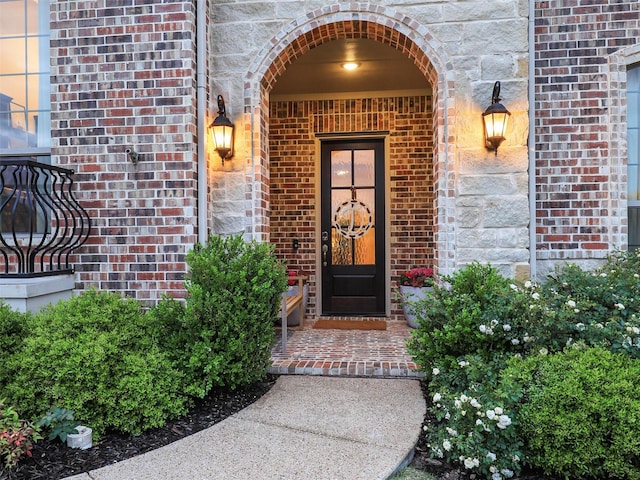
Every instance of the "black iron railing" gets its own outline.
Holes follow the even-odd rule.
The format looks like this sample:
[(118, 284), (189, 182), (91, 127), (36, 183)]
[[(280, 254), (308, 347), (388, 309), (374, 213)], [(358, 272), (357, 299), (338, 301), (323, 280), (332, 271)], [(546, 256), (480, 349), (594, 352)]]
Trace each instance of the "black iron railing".
[(4, 263), (4, 269), (0, 264), (0, 277), (32, 277), (74, 272), (68, 261), (72, 252), (86, 242), (90, 233), (91, 221), (88, 214), (75, 198), (72, 191), (73, 182), (72, 178), (74, 171), (38, 162), (29, 157), (11, 157), (3, 156), (0, 161), (0, 258)]

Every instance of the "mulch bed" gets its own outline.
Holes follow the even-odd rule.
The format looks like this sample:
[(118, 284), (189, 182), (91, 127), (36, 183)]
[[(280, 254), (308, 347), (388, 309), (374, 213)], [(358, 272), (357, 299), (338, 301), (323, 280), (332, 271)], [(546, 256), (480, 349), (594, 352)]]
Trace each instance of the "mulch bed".
[(236, 413), (254, 402), (269, 390), (275, 382), (276, 376), (270, 375), (264, 380), (242, 390), (231, 391), (227, 390), (215, 392), (205, 399), (198, 401), (186, 416), (168, 422), (164, 427), (147, 431), (138, 436), (125, 435), (116, 433), (107, 433), (88, 450), (71, 449), (58, 440), (52, 441), (41, 440), (35, 444), (31, 458), (25, 458), (10, 472), (0, 468), (0, 480), (35, 480), (39, 479), (56, 480), (84, 472), (90, 471), (158, 448), (207, 428)]
[[(22, 459), (17, 467), (9, 472), (0, 468), (0, 480), (57, 480), (77, 474), (90, 471), (158, 448), (207, 428), (236, 413), (254, 402), (268, 391), (276, 381), (277, 376), (269, 375), (265, 380), (242, 390), (232, 391), (217, 391), (204, 400), (198, 401), (186, 416), (168, 422), (164, 427), (147, 431), (138, 436), (107, 433), (88, 450), (71, 449), (57, 440), (52, 442), (41, 440), (34, 446), (32, 458)], [(421, 435), (411, 466), (416, 469), (428, 472), (440, 479), (449, 480), (467, 480), (471, 478), (467, 472), (449, 464), (429, 458), (425, 437)], [(556, 480), (535, 472), (525, 471), (519, 478), (523, 480)], [(427, 401), (431, 400), (423, 381), (423, 392)], [(432, 420), (427, 413), (423, 425)]]

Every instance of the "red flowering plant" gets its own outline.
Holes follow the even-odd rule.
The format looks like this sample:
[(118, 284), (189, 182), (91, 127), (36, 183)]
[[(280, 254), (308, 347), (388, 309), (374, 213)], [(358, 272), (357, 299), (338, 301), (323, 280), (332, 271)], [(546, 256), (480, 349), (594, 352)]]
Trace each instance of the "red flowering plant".
[(400, 285), (418, 287), (432, 287), (434, 284), (434, 270), (429, 267), (416, 267), (400, 274)]

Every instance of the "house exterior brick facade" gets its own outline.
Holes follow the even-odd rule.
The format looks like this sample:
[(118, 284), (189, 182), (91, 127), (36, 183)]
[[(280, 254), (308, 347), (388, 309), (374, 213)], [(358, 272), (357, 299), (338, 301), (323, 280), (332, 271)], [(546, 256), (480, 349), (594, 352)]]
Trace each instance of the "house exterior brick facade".
[[(116, 2), (103, 0), (86, 2), (51, 2), (51, 53), (52, 158), (55, 163), (75, 170), (79, 199), (93, 220), (93, 233), (75, 260), (78, 288), (92, 287), (117, 291), (144, 300), (157, 300), (165, 292), (181, 295), (186, 267), (184, 255), (196, 241), (195, 222), (196, 208), (195, 151), (195, 12), (193, 2)], [(125, 152), (129, 147), (139, 154), (139, 163), (132, 163)]]
[[(573, 261), (592, 266), (613, 250), (627, 246), (625, 77), (627, 66), (640, 62), (638, 2), (631, 0), (572, 1), (499, 0), (332, 2), (316, 0), (239, 0), (150, 2), (94, 0), (51, 2), (51, 162), (75, 169), (78, 197), (95, 221), (93, 235), (75, 256), (77, 290), (94, 287), (122, 292), (152, 304), (164, 293), (184, 296), (185, 254), (204, 234), (244, 233), (246, 238), (275, 243), (277, 255), (309, 276), (311, 295), (308, 314), (322, 314), (317, 301), (321, 280), (318, 159), (321, 135), (378, 135), (386, 141), (387, 315), (394, 319), (399, 313), (393, 294), (394, 281), (403, 269), (432, 264), (443, 275), (474, 261), (493, 263), (506, 275), (521, 279), (544, 275), (560, 262)], [(371, 39), (401, 52), (424, 77), (424, 92), (350, 92), (336, 99), (278, 98), (271, 91), (293, 62), (325, 43), (347, 39)], [(512, 113), (507, 138), (496, 153), (485, 150), (481, 114), (490, 102), (495, 81), (502, 82), (502, 101)], [(236, 125), (235, 156), (223, 164), (202, 133), (215, 114), (215, 95), (225, 97), (228, 116)], [(198, 44), (198, 25), (205, 28), (205, 45)], [(140, 154), (137, 164), (126, 155), (127, 148)], [(206, 112), (199, 111), (198, 100), (205, 99)], [(300, 241), (299, 250), (291, 251), (294, 238)]]
[(640, 34), (640, 8), (637, 1), (593, 1), (581, 0), (569, 2), (536, 2), (535, 25), (535, 106), (536, 253), (540, 274), (547, 272), (555, 265), (568, 261), (590, 267), (614, 248), (626, 248), (627, 241), (626, 166), (626, 68), (637, 61), (637, 47)]

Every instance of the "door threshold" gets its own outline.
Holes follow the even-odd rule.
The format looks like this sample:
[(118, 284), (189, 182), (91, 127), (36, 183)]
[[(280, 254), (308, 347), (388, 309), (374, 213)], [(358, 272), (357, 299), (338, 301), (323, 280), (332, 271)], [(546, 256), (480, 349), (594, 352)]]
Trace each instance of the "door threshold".
[(312, 321), (320, 320), (347, 321), (391, 321), (390, 317), (383, 315), (378, 316), (372, 315), (363, 316), (345, 315), (322, 315), (317, 317)]

